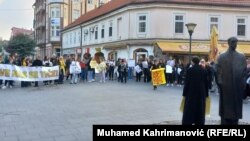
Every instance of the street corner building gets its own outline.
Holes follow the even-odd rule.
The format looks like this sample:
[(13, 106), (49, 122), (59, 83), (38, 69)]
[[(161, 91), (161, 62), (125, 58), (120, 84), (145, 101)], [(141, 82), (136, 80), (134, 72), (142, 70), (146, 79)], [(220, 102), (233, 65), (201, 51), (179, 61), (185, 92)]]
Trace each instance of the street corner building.
[[(227, 50), (228, 46), (226, 41), (230, 36), (235, 36), (239, 39), (238, 50), (248, 56), (250, 56), (250, 33), (248, 21), (250, 17), (250, 1), (234, 0), (215, 0), (212, 2), (200, 0), (192, 1), (194, 0), (113, 0), (81, 16), (72, 23), (65, 27), (62, 32), (62, 54), (67, 55), (74, 54), (82, 57), (85, 52), (94, 54), (96, 48), (100, 48), (106, 58), (113, 59), (121, 58), (138, 60), (140, 58), (146, 58), (152, 55), (158, 57), (168, 58), (169, 56), (188, 64), (189, 44), (189, 35), (185, 23), (196, 23), (197, 25), (193, 35), (192, 52), (190, 53), (207, 59), (215, 53), (219, 54)], [(216, 30), (217, 39), (211, 36), (214, 27)]]

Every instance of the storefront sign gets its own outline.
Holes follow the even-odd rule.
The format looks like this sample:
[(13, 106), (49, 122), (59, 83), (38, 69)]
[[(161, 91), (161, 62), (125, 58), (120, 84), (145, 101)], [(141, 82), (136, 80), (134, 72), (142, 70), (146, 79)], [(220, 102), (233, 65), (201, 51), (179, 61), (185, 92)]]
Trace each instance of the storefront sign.
[[(204, 45), (200, 44), (202, 45), (192, 45), (192, 49), (197, 49), (204, 50), (202, 49), (206, 50), (210, 48), (211, 47), (206, 46), (208, 45)], [(187, 45), (181, 45), (178, 47), (182, 50), (189, 50), (190, 47)]]

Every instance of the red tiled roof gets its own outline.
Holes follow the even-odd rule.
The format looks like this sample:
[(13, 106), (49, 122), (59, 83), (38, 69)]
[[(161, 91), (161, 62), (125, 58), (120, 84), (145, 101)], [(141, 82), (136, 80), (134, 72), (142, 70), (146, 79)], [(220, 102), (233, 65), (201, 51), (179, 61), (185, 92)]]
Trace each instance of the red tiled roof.
[(126, 6), (134, 4), (151, 3), (172, 3), (183, 4), (187, 4), (210, 5), (226, 6), (243, 7), (250, 7), (250, 0), (111, 0), (111, 1), (107, 3), (102, 6), (95, 9), (85, 14), (80, 17), (75, 21), (64, 28), (64, 30), (68, 29), (72, 27), (76, 26), (94, 19), (109, 13), (113, 11), (117, 10)]
[(13, 27), (11, 28), (12, 32), (11, 35), (12, 37), (20, 34), (29, 35), (30, 35), (34, 32), (31, 30), (26, 29), (22, 28)]

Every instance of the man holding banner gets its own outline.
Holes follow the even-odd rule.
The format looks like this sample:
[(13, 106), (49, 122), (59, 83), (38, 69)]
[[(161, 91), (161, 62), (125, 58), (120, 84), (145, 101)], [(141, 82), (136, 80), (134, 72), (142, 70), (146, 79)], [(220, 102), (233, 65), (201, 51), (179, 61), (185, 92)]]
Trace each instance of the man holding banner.
[[(43, 61), (42, 63), (41, 58), (42, 57), (38, 56), (37, 55), (36, 60), (35, 59), (32, 65), (34, 67), (38, 67), (43, 65)], [(35, 87), (38, 87), (38, 81), (35, 81)]]
[(154, 62), (154, 63), (151, 68), (152, 77), (152, 81), (154, 90), (158, 89), (157, 88), (157, 85), (161, 85), (166, 83), (164, 70), (165, 70), (164, 68), (160, 68), (159, 63), (159, 61), (155, 59)]

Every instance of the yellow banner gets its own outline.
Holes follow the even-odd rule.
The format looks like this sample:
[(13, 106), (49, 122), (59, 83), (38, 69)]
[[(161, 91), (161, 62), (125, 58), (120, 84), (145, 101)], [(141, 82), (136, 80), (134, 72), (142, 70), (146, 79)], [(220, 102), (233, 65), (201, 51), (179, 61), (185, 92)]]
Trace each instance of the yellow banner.
[(151, 71), (152, 81), (153, 85), (155, 86), (159, 85), (166, 84), (165, 73), (164, 68), (159, 68), (161, 69), (156, 69)]

